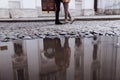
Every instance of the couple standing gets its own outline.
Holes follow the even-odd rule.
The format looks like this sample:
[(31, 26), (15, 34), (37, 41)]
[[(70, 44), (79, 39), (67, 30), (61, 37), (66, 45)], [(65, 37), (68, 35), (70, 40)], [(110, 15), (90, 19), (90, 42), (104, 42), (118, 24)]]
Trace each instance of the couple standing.
[[(63, 4), (65, 15), (65, 21), (64, 19), (65, 23), (69, 23), (67, 22), (72, 21), (71, 15), (70, 14), (68, 10), (69, 5), (69, 1), (71, 0), (55, 0), (56, 7), (55, 20), (55, 24), (60, 25), (58, 24), (62, 24), (59, 20), (59, 16), (61, 1)], [(69, 19), (68, 20), (68, 18), (69, 18)]]

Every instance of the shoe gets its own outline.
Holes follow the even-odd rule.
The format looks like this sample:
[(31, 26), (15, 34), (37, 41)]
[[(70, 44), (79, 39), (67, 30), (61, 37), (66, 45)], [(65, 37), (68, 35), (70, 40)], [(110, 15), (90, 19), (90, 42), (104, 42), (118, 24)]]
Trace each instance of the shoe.
[(76, 19), (70, 19), (70, 24), (72, 24), (75, 20)]
[(65, 23), (69, 23), (69, 22), (66, 18), (64, 21)]
[(62, 25), (64, 23), (59, 22), (55, 22), (56, 25)]
[(73, 20), (74, 22), (74, 18), (70, 19), (67, 20), (72, 22)]

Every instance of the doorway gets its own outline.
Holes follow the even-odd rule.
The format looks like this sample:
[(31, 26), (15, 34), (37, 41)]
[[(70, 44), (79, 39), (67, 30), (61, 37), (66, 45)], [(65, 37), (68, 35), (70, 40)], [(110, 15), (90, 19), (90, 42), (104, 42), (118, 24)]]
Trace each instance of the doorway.
[(53, 0), (42, 0), (42, 11), (46, 11), (48, 13), (51, 11), (55, 11), (55, 1)]

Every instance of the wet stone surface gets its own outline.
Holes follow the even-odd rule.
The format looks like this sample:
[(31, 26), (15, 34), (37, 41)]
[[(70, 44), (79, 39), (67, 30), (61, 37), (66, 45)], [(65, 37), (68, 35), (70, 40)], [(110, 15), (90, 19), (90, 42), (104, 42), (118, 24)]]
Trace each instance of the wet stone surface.
[(52, 38), (59, 37), (57, 38), (62, 37), (93, 37), (95, 35), (118, 36), (120, 36), (120, 20), (114, 20), (112, 21), (76, 21), (72, 24), (56, 25), (55, 26), (54, 22), (4, 22), (0, 22), (0, 41), (4, 41), (5, 42), (13, 40), (17, 40), (21, 39), (23, 40), (30, 39), (45, 38), (47, 37)]

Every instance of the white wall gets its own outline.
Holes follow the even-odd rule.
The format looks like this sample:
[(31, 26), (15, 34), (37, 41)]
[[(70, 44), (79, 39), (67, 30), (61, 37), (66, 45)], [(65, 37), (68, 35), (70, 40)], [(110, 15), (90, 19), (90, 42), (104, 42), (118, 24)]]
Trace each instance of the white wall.
[(94, 0), (82, 0), (82, 9), (94, 9)]
[(105, 9), (120, 9), (120, 0), (98, 0), (98, 8)]
[(41, 7), (41, 0), (36, 0), (36, 5), (37, 7)]
[(106, 0), (98, 0), (98, 8), (104, 9), (105, 8)]
[(34, 9), (36, 8), (36, 0), (23, 0), (23, 8), (27, 8)]
[(0, 0), (0, 8), (8, 8), (8, 0)]

